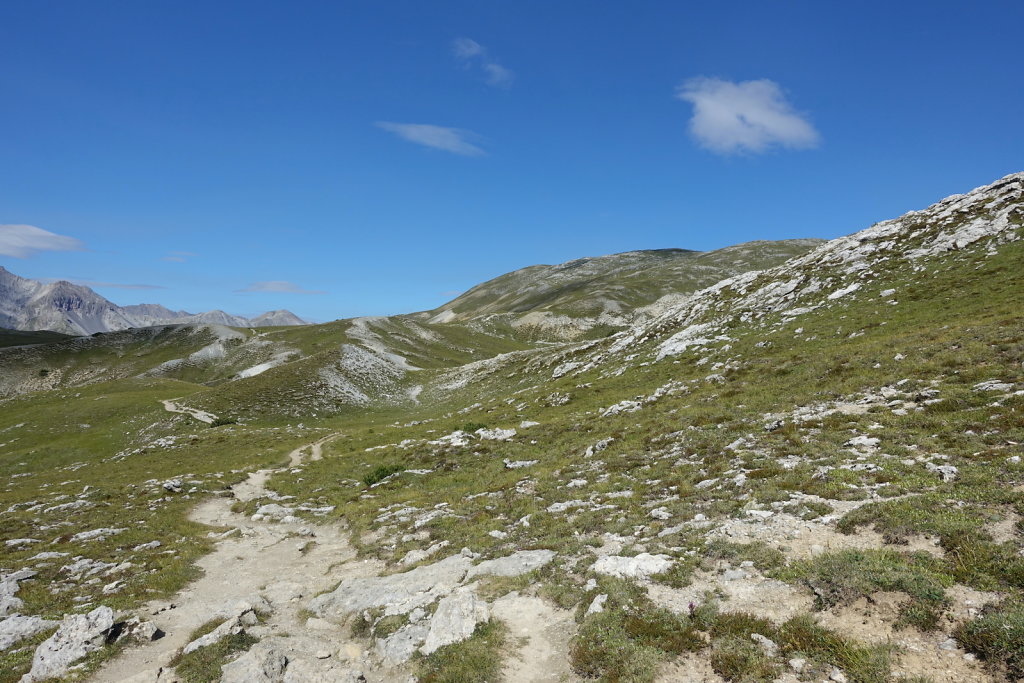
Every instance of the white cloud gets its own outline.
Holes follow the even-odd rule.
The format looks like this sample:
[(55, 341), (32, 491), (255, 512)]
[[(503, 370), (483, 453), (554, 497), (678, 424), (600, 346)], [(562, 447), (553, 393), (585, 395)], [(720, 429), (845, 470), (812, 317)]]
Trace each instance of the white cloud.
[(75, 238), (56, 234), (51, 232), (31, 225), (9, 224), (2, 224), (0, 228), (0, 255), (18, 258), (25, 258), (41, 251), (80, 251), (85, 249), (84, 243)]
[(473, 40), (468, 38), (457, 38), (453, 43), (453, 51), (456, 56), (465, 59), (485, 55), (485, 50), (480, 44)]
[(186, 251), (170, 251), (168, 255), (162, 258), (163, 261), (181, 263), (186, 262), (189, 257), (197, 256), (197, 253)]
[(479, 137), (474, 133), (462, 129), (425, 124), (378, 122), (375, 125), (408, 141), (425, 146), (465, 156), (480, 156), (485, 154), (484, 150), (467, 140)]
[(263, 281), (261, 282), (256, 282), (243, 289), (236, 291), (244, 293), (252, 292), (315, 295), (326, 294), (327, 292), (319, 290), (307, 290), (296, 284), (286, 281)]
[(760, 153), (776, 147), (800, 149), (816, 147), (821, 139), (819, 133), (799, 112), (795, 111), (778, 84), (768, 79), (739, 82), (732, 82), (714, 78), (700, 77), (688, 80), (678, 88), (677, 97), (693, 104), (693, 115), (690, 121), (690, 131), (699, 144), (716, 153), (725, 154), (744, 152)]
[(466, 68), (478, 68), (482, 73), (485, 81), (489, 86), (508, 88), (514, 80), (515, 76), (514, 72), (500, 64), (490, 56), (486, 48), (474, 40), (464, 37), (454, 40), (452, 47), (453, 53)]
[(485, 81), (490, 85), (498, 87), (506, 87), (510, 85), (514, 79), (514, 73), (510, 70), (496, 63), (486, 63), (482, 67), (486, 75)]

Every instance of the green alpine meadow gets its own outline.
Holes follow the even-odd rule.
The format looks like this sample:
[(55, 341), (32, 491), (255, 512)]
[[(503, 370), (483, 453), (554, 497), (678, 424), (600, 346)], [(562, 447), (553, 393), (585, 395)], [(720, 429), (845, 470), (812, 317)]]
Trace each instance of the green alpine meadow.
[[(1024, 678), (1024, 178), (1019, 173), (838, 238), (748, 242), (714, 251), (644, 250), (525, 268), (485, 281), (434, 310), (305, 324), (295, 316), (238, 324), (192, 320), (86, 330), (87, 322), (143, 315), (74, 295), (103, 315), (31, 313), (59, 324), (0, 332), (0, 681), (325, 682), (737, 681), (930, 682), (1014, 681)], [(4, 293), (37, 286), (3, 269)]]

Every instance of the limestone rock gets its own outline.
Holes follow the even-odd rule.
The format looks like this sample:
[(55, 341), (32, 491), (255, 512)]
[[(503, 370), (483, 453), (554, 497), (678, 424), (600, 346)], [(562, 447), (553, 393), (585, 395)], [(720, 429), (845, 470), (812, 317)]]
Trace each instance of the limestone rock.
[(504, 429), (496, 428), (492, 429), (482, 428), (475, 431), (480, 440), (488, 440), (507, 441), (516, 436), (517, 432), (514, 428), (510, 429)]
[(111, 628), (114, 624), (114, 614), (112, 608), (101, 606), (84, 615), (67, 615), (55, 634), (38, 646), (35, 652), (30, 672), (21, 679), (21, 683), (31, 683), (63, 675), (71, 665), (104, 645)]
[(23, 601), (15, 596), (19, 588), (19, 582), (37, 575), (35, 571), (30, 569), (22, 569), (18, 571), (0, 576), (0, 618), (15, 613), (23, 606)]
[(508, 556), (485, 561), (468, 569), (467, 580), (480, 575), (488, 575), (506, 577), (516, 577), (542, 567), (552, 561), (557, 553), (551, 550), (529, 550), (516, 552)]
[(345, 579), (333, 592), (318, 596), (309, 602), (308, 609), (316, 615), (327, 618), (340, 619), (349, 614), (372, 608), (383, 607), (385, 615), (405, 614), (417, 607), (428, 605), (438, 598), (447, 595), (462, 581), (470, 567), (471, 559), (460, 554), (449, 557), (433, 564), (421, 566), (404, 573), (377, 577), (365, 577)]
[(760, 646), (766, 655), (774, 658), (779, 652), (779, 646), (773, 641), (764, 635), (757, 633), (751, 633), (751, 639)]
[(593, 599), (586, 612), (586, 616), (603, 612), (604, 610), (604, 606), (609, 596), (606, 594), (599, 594)]
[(462, 588), (441, 600), (430, 622), (430, 628), (424, 644), (420, 649), (423, 654), (429, 655), (440, 647), (465, 640), (472, 635), (478, 623), (485, 622), (489, 619), (489, 610), (487, 604), (467, 588)]
[(224, 621), (212, 631), (188, 643), (183, 649), (183, 654), (188, 654), (199, 649), (216, 643), (230, 635), (244, 633), (246, 622), (251, 626), (257, 622), (254, 612), (250, 609), (240, 614)]
[(271, 643), (260, 642), (256, 644), (240, 657), (234, 661), (223, 666), (222, 672), (221, 683), (283, 683), (288, 660), (284, 653)]
[(646, 578), (652, 575), (664, 572), (671, 568), (673, 562), (667, 555), (654, 555), (647, 553), (642, 553), (634, 557), (626, 557), (610, 555), (600, 558), (592, 567), (595, 572), (620, 578)]
[(133, 640), (139, 642), (146, 642), (158, 639), (166, 635), (152, 621), (143, 621), (138, 617), (133, 617), (118, 625), (119, 631), (117, 638), (119, 641), (124, 639)]
[(35, 615), (30, 616), (14, 615), (0, 621), (0, 652), (6, 651), (19, 641), (42, 632), (55, 625), (57, 622), (45, 620)]
[(429, 628), (426, 623), (417, 623), (404, 626), (385, 639), (378, 639), (375, 648), (377, 654), (386, 664), (394, 666), (402, 664), (410, 660), (418, 647), (423, 644), (428, 634)]

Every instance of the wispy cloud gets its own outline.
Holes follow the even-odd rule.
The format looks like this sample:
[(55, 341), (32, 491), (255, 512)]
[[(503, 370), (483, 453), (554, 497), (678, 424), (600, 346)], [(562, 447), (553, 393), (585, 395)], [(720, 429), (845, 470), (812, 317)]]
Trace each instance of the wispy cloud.
[(117, 283), (102, 281), (97, 281), (88, 279), (68, 278), (39, 278), (39, 281), (44, 282), (51, 283), (65, 280), (74, 284), (94, 288), (111, 288), (131, 290), (150, 290), (167, 289), (163, 286), (146, 284), (137, 284)]
[(191, 257), (197, 256), (199, 254), (187, 251), (171, 251), (160, 260), (171, 262), (181, 263), (186, 262)]
[(112, 288), (132, 290), (150, 290), (167, 289), (163, 286), (144, 284), (128, 284), (86, 280), (74, 280), (73, 283), (94, 288), (98, 287), (103, 288)]
[(16, 258), (26, 258), (38, 252), (45, 251), (81, 251), (85, 249), (84, 243), (75, 238), (54, 233), (31, 225), (11, 224), (1, 224), (0, 229), (0, 255), (8, 256)]
[(510, 87), (515, 78), (514, 72), (502, 65), (492, 58), (486, 48), (474, 40), (464, 37), (453, 40), (452, 51), (456, 58), (467, 68), (479, 69), (488, 85), (505, 88)]
[(759, 153), (778, 147), (797, 149), (816, 147), (820, 141), (820, 135), (804, 116), (794, 109), (777, 83), (768, 79), (734, 82), (714, 78), (698, 77), (686, 81), (677, 89), (677, 98), (693, 104), (693, 115), (690, 121), (690, 131), (700, 145), (718, 154)]
[(469, 140), (480, 138), (477, 134), (463, 129), (424, 124), (385, 122), (376, 122), (375, 125), (408, 141), (425, 146), (465, 156), (480, 156), (485, 154), (483, 149), (473, 144)]
[(318, 290), (307, 290), (296, 284), (288, 281), (262, 281), (250, 284), (248, 287), (236, 291), (242, 293), (258, 292), (263, 293), (281, 293), (311, 295), (319, 295), (326, 294), (326, 291)]

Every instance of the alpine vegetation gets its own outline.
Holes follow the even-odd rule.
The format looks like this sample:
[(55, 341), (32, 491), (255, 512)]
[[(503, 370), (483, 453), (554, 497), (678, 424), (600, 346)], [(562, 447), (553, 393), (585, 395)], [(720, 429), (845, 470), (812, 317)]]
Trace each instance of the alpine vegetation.
[[(1024, 330), (1020, 307), (1024, 264), (1024, 173), (837, 239), (754, 242), (710, 253), (671, 250), (628, 253), (519, 270), (481, 285), (434, 311), (306, 325), (279, 315), (267, 329), (231, 320), (155, 322), (163, 313), (141, 310), (149, 326), (121, 325), (115, 308), (75, 319), (117, 330), (88, 337), (13, 331), (0, 351), (0, 516), (4, 552), (0, 580), (0, 680), (180, 681), (1010, 681), (1024, 677)], [(8, 274), (11, 292), (30, 288)]]

